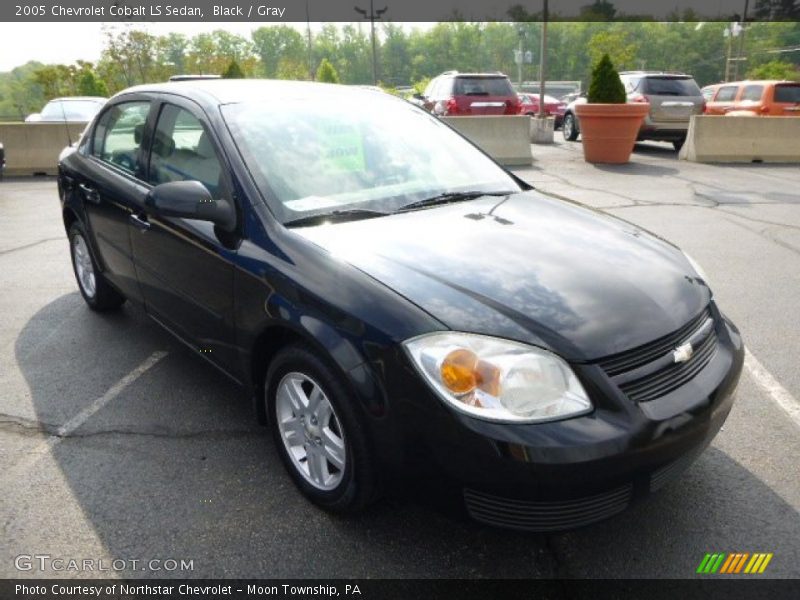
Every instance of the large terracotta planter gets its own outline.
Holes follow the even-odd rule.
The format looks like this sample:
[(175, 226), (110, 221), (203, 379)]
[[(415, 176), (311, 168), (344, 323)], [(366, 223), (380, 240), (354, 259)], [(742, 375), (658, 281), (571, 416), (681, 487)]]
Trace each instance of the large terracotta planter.
[(649, 113), (650, 103), (610, 104), (591, 104), (587, 103), (574, 106), (579, 119), (585, 160), (594, 163), (602, 163), (619, 164), (628, 162), (644, 117)]

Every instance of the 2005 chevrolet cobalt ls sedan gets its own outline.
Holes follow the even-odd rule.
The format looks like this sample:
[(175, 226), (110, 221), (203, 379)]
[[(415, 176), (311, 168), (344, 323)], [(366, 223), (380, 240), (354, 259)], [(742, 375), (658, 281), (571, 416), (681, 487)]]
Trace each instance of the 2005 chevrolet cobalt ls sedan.
[(575, 527), (613, 515), (679, 474), (715, 436), (730, 411), (744, 356), (738, 329), (719, 311), (701, 268), (676, 247), (631, 224), (534, 191), (440, 121), (405, 101), (374, 91), (309, 83), (217, 80), (138, 86), (114, 96), (89, 126), (79, 144), (61, 154), (58, 183), (74, 269), (81, 294), (93, 310), (115, 309), (128, 299), (143, 306), (149, 316), (252, 393), (259, 418), (270, 426), (279, 453), (294, 482), (309, 499), (330, 511), (351, 512), (363, 508), (380, 493), (417, 481), (457, 496), (470, 515), (490, 524), (542, 531)]

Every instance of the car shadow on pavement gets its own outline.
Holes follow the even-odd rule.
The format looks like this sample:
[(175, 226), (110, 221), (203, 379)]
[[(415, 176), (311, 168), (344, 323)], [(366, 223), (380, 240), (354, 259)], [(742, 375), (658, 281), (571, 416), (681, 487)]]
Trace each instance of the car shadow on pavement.
[[(49, 490), (26, 507), (25, 521), (46, 527), (49, 542), (75, 545), (64, 551), (81, 558), (81, 540), (94, 535), (111, 558), (192, 560), (192, 571), (156, 571), (129, 566), (120, 574), (126, 577), (491, 577), (614, 576), (689, 576), (705, 551), (775, 551), (770, 539), (799, 539), (800, 525), (792, 508), (726, 454), (712, 449), (677, 484), (612, 520), (575, 532), (548, 536), (495, 529), (460, 519), (419, 502), (386, 499), (358, 517), (333, 517), (305, 501), (288, 478), (265, 430), (255, 424), (249, 400), (241, 390), (150, 322), (140, 310), (126, 306), (118, 313), (96, 314), (87, 309), (76, 292), (59, 297), (32, 316), (18, 337), (14, 351), (39, 421), (49, 434), (112, 389), (157, 350), (168, 354), (115, 395), (83, 424), (50, 448), (59, 476), (34, 466), (24, 475), (27, 486)], [(76, 505), (91, 531), (76, 531), (76, 521), (61, 516)], [(786, 514), (783, 523), (763, 522), (763, 514)], [(756, 538), (748, 536), (757, 521)]]

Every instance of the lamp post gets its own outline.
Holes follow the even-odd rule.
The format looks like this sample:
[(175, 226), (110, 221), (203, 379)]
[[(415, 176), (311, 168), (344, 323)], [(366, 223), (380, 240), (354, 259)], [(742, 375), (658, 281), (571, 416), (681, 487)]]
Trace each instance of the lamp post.
[(372, 63), (373, 77), (373, 84), (377, 85), (378, 80), (377, 71), (377, 55), (375, 33), (375, 21), (380, 20), (382, 15), (387, 11), (388, 6), (386, 6), (382, 9), (374, 10), (374, 0), (370, 0), (369, 14), (366, 10), (359, 7), (354, 7), (355, 11), (362, 15), (365, 19), (369, 19), (371, 24)]
[(548, 4), (548, 0), (544, 0), (543, 4), (542, 23), (542, 31), (540, 51), (540, 84), (539, 88), (540, 92), (538, 117), (543, 120), (546, 116), (544, 95), (545, 95), (546, 66), (547, 38)]
[(307, 56), (309, 75), (309, 80), (314, 82), (315, 76), (313, 66), (312, 37), (310, 23), (310, 13), (308, 0), (305, 1), (306, 21), (307, 29), (306, 27), (307, 41)]

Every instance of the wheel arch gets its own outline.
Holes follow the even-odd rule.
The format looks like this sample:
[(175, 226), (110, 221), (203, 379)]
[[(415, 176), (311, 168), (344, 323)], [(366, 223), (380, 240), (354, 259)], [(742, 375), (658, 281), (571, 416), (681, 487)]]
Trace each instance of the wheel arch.
[[(294, 322), (288, 321), (273, 322), (265, 326), (252, 342), (249, 359), (249, 374), (252, 387), (255, 413), (259, 423), (266, 424), (268, 418), (263, 401), (265, 378), (272, 359), (283, 349), (293, 344), (305, 345), (319, 356), (341, 379), (348, 389), (352, 392), (357, 404), (363, 404), (366, 397), (374, 400), (375, 382), (371, 377), (364, 373), (366, 359), (355, 345), (331, 326), (315, 318), (306, 316)], [(358, 382), (353, 376), (353, 371), (359, 371)]]

